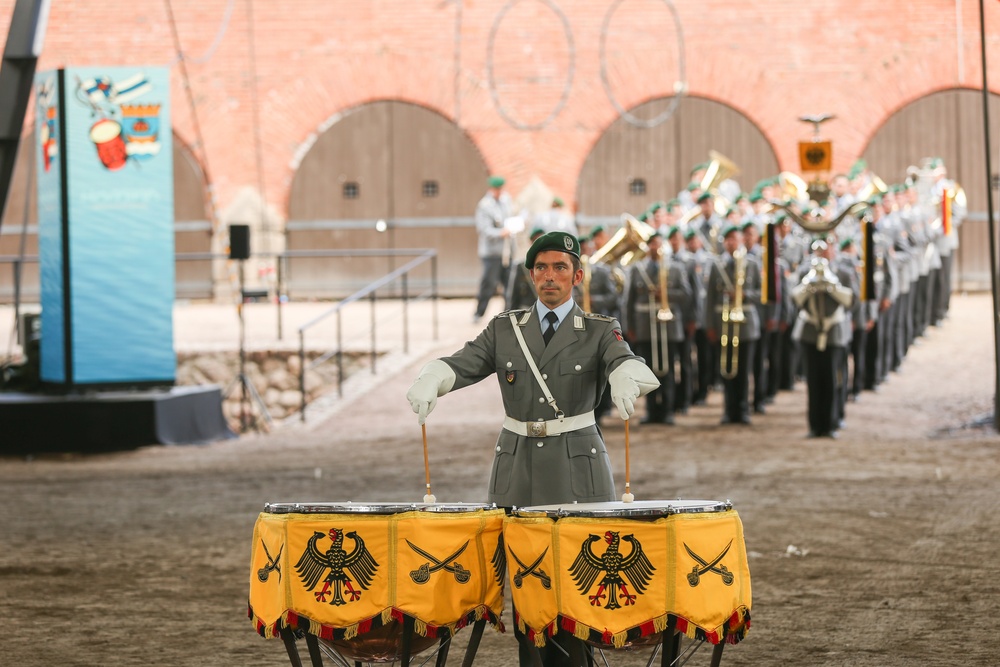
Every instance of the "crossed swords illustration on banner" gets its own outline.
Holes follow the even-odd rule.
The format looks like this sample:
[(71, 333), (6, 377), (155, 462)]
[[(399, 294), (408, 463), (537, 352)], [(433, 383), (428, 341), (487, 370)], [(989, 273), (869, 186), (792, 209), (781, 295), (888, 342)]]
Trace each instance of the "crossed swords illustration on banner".
[(259, 569), (257, 573), (258, 578), (262, 583), (267, 581), (271, 572), (275, 570), (278, 574), (278, 578), (279, 584), (281, 579), (281, 570), (279, 561), (285, 544), (282, 544), (276, 557), (272, 557), (265, 543), (261, 539), (261, 544), (268, 560), (267, 564)]
[(724, 584), (727, 586), (733, 585), (734, 577), (733, 573), (724, 565), (719, 565), (720, 561), (726, 556), (732, 545), (733, 540), (730, 540), (721, 553), (710, 562), (698, 555), (685, 543), (684, 547), (687, 552), (699, 565), (694, 566), (689, 574), (687, 574), (687, 580), (691, 587), (695, 587), (699, 584), (701, 576), (709, 572), (712, 572), (720, 575)]
[(508, 547), (511, 555), (520, 567), (516, 573), (512, 576), (513, 585), (517, 588), (521, 588), (525, 577), (529, 576), (533, 576), (539, 579), (543, 588), (547, 590), (551, 589), (551, 579), (539, 566), (548, 551), (548, 546), (530, 565), (526, 565), (517, 555), (513, 550)]
[(455, 561), (466, 549), (469, 542), (467, 541), (454, 553), (443, 559), (438, 559), (428, 552), (418, 547), (407, 539), (406, 542), (412, 550), (430, 561), (421, 565), (415, 570), (410, 571), (409, 575), (416, 584), (426, 584), (432, 573), (442, 570), (452, 573), (458, 583), (465, 584), (470, 580), (471, 572)]

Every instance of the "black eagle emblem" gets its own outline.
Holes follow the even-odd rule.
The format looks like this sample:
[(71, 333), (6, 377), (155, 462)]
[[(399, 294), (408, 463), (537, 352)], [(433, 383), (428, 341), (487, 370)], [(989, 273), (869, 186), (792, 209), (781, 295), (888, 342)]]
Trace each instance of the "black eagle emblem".
[[(620, 608), (619, 595), (624, 606), (635, 604), (636, 595), (645, 592), (655, 568), (644, 553), (640, 542), (631, 533), (620, 538), (618, 532), (606, 531), (603, 538), (608, 545), (604, 554), (598, 557), (592, 550), (592, 544), (602, 539), (597, 535), (591, 534), (582, 542), (581, 550), (569, 570), (581, 594), (586, 594), (593, 586), (599, 575), (604, 575), (595, 594), (589, 596), (591, 605), (600, 607), (603, 599), (608, 598), (604, 608), (611, 610)], [(630, 553), (626, 556), (619, 551), (621, 539), (632, 545)], [(627, 585), (631, 586), (634, 593), (629, 592)]]
[[(354, 549), (349, 554), (343, 547), (345, 534), (341, 529), (331, 528), (328, 533), (332, 543), (326, 551), (321, 551), (316, 542), (326, 536), (323, 532), (315, 531), (296, 565), (296, 570), (307, 590), (312, 590), (327, 572), (322, 590), (314, 593), (317, 602), (326, 602), (326, 597), (332, 594), (331, 605), (341, 605), (358, 600), (362, 592), (354, 587), (354, 582), (362, 589), (368, 588), (379, 565), (365, 545), (364, 540), (353, 531), (346, 533), (346, 537), (351, 538), (354, 542)], [(350, 600), (343, 599), (345, 591)]]

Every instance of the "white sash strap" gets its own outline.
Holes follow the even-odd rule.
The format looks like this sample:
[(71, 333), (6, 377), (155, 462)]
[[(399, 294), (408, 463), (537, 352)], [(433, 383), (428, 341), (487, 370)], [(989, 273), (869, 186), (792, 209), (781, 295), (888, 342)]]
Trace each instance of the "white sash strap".
[(509, 316), (512, 327), (529, 366), (544, 395), (549, 406), (555, 411), (558, 422), (565, 419), (564, 415), (557, 405), (555, 399), (541, 375), (535, 362), (530, 352), (516, 319), (515, 315), (512, 312)]

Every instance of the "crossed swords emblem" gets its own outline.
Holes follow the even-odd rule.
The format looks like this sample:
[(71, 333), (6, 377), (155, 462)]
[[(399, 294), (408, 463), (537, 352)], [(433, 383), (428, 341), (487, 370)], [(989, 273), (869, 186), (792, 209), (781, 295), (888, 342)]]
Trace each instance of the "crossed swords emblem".
[(267, 564), (258, 570), (257, 574), (258, 578), (262, 583), (267, 581), (271, 572), (275, 570), (278, 574), (278, 580), (280, 584), (281, 574), (280, 564), (278, 561), (283, 550), (284, 544), (282, 544), (278, 552), (277, 556), (272, 558), (266, 544), (261, 540), (268, 562)]
[(407, 539), (406, 543), (417, 553), (430, 561), (421, 565), (415, 570), (410, 571), (410, 577), (416, 584), (422, 584), (428, 581), (432, 573), (442, 570), (452, 573), (458, 583), (465, 584), (470, 580), (471, 572), (463, 567), (460, 563), (454, 562), (465, 550), (468, 545), (468, 541), (454, 553), (443, 559), (439, 559), (428, 552), (418, 547)]
[(725, 557), (731, 547), (733, 540), (731, 540), (719, 555), (709, 562), (692, 551), (685, 542), (684, 547), (687, 552), (699, 565), (694, 566), (691, 572), (687, 574), (687, 580), (691, 587), (696, 587), (699, 583), (701, 576), (709, 572), (712, 572), (720, 575), (724, 584), (727, 586), (733, 585), (734, 577), (733, 573), (724, 565), (719, 565), (720, 561)]
[(524, 578), (528, 576), (533, 576), (539, 579), (543, 588), (547, 590), (551, 589), (551, 579), (545, 572), (538, 567), (548, 550), (548, 546), (530, 565), (527, 565), (517, 556), (515, 552), (507, 547), (511, 555), (520, 567), (516, 573), (512, 576), (512, 580), (516, 588), (521, 588)]

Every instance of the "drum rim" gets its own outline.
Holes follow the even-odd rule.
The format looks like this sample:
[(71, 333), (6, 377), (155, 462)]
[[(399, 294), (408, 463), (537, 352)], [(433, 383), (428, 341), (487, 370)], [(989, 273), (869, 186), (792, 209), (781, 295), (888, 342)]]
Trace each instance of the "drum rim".
[[(568, 518), (572, 517), (597, 518), (660, 517), (681, 514), (715, 513), (732, 510), (733, 506), (731, 500), (675, 499), (670, 501), (649, 500), (633, 503), (610, 502), (605, 504), (615, 506), (602, 509), (594, 507), (605, 503), (557, 504), (512, 508), (512, 514), (519, 517), (527, 517), (543, 515), (553, 518)], [(578, 505), (580, 509), (574, 509), (574, 505)], [(658, 505), (652, 505), (648, 503), (661, 503)]]
[(485, 503), (411, 503), (395, 502), (391, 503), (350, 501), (312, 501), (310, 502), (266, 502), (264, 508), (264, 513), (273, 514), (367, 514), (384, 515), (399, 514), (413, 511), (435, 513), (454, 513), (470, 511), (499, 509), (495, 504)]

